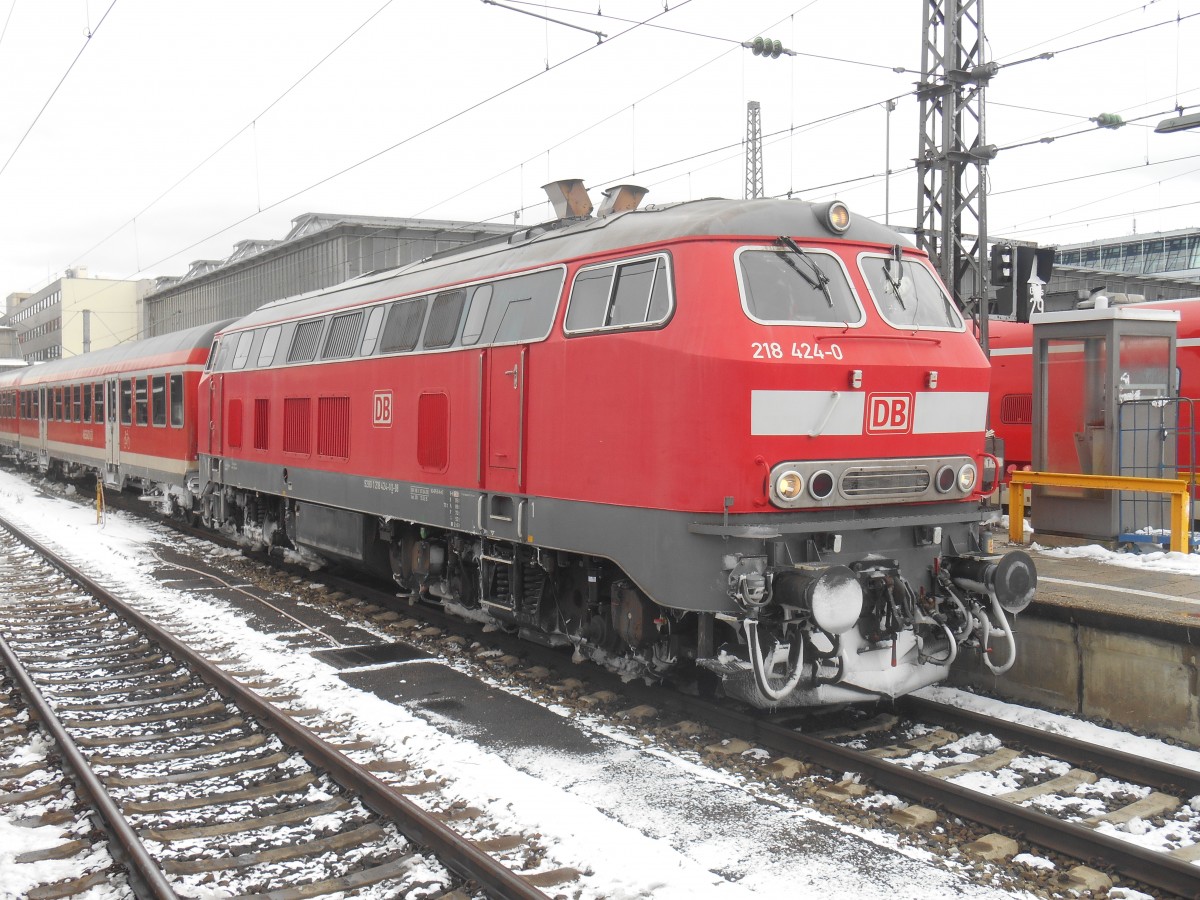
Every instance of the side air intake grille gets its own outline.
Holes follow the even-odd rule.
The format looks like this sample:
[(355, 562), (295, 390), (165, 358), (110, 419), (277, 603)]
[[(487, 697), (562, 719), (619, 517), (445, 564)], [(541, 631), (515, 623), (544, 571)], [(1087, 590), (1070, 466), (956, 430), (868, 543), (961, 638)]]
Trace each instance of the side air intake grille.
[(896, 467), (856, 467), (845, 470), (841, 480), (841, 492), (844, 496), (856, 498), (867, 497), (892, 497), (924, 493), (930, 486), (930, 473), (922, 468)]

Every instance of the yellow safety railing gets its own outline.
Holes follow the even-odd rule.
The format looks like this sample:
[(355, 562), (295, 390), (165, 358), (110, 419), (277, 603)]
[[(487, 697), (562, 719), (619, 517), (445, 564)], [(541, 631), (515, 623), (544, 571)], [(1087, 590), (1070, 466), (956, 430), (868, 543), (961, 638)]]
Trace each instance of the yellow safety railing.
[(1023, 487), (1041, 485), (1123, 491), (1132, 491), (1171, 494), (1170, 530), (1172, 551), (1188, 553), (1191, 527), (1190, 512), (1190, 482), (1182, 479), (1094, 475), (1024, 471), (1015, 471), (1011, 474), (1009, 496), (1009, 540), (1015, 543), (1022, 542), (1025, 505)]

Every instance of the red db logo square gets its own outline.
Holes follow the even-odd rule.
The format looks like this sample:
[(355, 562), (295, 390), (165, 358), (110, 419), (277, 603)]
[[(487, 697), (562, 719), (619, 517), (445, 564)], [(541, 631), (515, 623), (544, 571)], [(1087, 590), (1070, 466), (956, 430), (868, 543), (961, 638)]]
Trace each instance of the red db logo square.
[(375, 391), (373, 397), (373, 424), (377, 427), (390, 427), (392, 423), (392, 391)]
[(910, 433), (912, 426), (913, 394), (870, 394), (867, 399), (866, 420), (866, 430), (868, 434), (901, 433)]

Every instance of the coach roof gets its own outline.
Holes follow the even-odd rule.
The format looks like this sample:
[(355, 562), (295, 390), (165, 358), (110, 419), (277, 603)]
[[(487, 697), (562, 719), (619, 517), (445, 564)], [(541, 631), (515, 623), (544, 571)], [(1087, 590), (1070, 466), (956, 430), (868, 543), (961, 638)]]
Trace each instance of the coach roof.
[(115, 346), (6, 373), (0, 377), (0, 383), (27, 385), (78, 378), (91, 378), (118, 371), (129, 371), (144, 367), (165, 365), (168, 359), (176, 365), (184, 361), (189, 351), (208, 348), (215, 334), (232, 320), (224, 320), (139, 341), (119, 344)]

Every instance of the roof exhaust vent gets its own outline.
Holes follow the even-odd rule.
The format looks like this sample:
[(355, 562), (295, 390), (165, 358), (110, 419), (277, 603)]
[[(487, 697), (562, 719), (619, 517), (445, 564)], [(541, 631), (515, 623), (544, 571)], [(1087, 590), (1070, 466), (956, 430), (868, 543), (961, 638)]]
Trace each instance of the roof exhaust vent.
[(581, 179), (563, 179), (542, 186), (554, 208), (556, 219), (589, 217), (594, 208)]
[(603, 218), (613, 214), (637, 209), (648, 190), (640, 186), (629, 184), (621, 184), (608, 189), (603, 192), (604, 198), (597, 213), (598, 217)]

